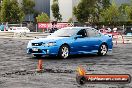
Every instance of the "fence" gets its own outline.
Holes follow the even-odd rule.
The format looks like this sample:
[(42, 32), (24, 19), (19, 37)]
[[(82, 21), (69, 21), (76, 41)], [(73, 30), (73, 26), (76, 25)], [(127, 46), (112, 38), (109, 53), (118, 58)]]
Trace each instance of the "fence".
[(119, 43), (123, 44), (132, 43), (132, 36), (120, 35), (116, 35), (114, 36), (113, 37), (113, 42), (117, 45)]
[(35, 32), (25, 33), (27, 32), (9, 32), (5, 31), (7, 32), (0, 31), (0, 38), (21, 38), (19, 37), (27, 39), (26, 38), (28, 39), (31, 38), (31, 39), (36, 38), (40, 38), (45, 37), (51, 33), (49, 33)]

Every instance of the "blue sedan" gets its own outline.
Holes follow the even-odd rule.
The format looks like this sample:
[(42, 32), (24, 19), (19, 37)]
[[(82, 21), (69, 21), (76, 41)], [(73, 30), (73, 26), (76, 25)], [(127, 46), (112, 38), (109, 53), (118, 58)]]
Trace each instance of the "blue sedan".
[(103, 34), (101, 33), (97, 30), (93, 28), (89, 27), (66, 27), (68, 28), (63, 28), (58, 30), (45, 38), (41, 38), (29, 41), (28, 45), (27, 46), (27, 52), (28, 54), (32, 54), (37, 57), (46, 56), (59, 56), (61, 58), (67, 58), (70, 56), (68, 55), (81, 54), (97, 54), (102, 56), (107, 54), (108, 51), (112, 51), (112, 44), (113, 46), (112, 40), (112, 36)]

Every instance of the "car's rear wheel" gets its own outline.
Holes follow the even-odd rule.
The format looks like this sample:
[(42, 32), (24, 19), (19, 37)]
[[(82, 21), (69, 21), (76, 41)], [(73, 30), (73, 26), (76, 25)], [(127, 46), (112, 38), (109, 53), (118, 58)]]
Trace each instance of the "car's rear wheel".
[(36, 54), (33, 55), (38, 58), (42, 57), (42, 55)]
[(99, 48), (98, 53), (98, 55), (103, 56), (107, 54), (108, 50), (108, 48), (106, 44), (102, 44)]
[(60, 48), (58, 55), (59, 57), (63, 59), (68, 58), (69, 54), (69, 49), (68, 45), (62, 45)]

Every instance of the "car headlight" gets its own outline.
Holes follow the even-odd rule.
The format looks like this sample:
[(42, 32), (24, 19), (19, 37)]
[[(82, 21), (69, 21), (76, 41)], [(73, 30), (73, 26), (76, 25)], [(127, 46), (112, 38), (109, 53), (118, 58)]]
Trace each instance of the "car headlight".
[(48, 43), (43, 43), (42, 46), (53, 46), (57, 44), (54, 42), (50, 42)]

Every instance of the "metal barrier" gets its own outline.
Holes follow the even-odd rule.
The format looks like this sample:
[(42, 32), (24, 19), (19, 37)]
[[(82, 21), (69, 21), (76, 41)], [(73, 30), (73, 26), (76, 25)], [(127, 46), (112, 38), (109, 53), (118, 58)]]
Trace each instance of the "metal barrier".
[(10, 38), (14, 36), (14, 33), (12, 32), (6, 32), (0, 31), (0, 38)]
[(28, 32), (30, 33), (22, 32), (6, 32), (0, 31), (0, 38), (11, 38), (15, 37), (18, 38), (16, 37), (26, 38), (24, 39), (29, 38), (36, 38), (45, 37), (49, 35), (50, 33), (34, 32)]
[(132, 36), (130, 36), (118, 34), (119, 35), (115, 35), (113, 36), (113, 40), (117, 46), (118, 43), (126, 44), (129, 43), (132, 43)]
[(31, 33), (26, 33), (26, 36), (29, 37), (39, 37), (37, 38), (41, 37), (45, 37), (49, 35), (50, 33), (37, 32), (29, 32)]
[(26, 37), (26, 32), (14, 32), (14, 36), (17, 37)]
[(132, 36), (123, 35), (124, 41), (124, 43), (132, 43)]
[(124, 43), (124, 37), (120, 34), (115, 35), (113, 35), (113, 40), (114, 38), (114, 36), (115, 36), (116, 46), (119, 40), (121, 35), (121, 40), (123, 45)]

